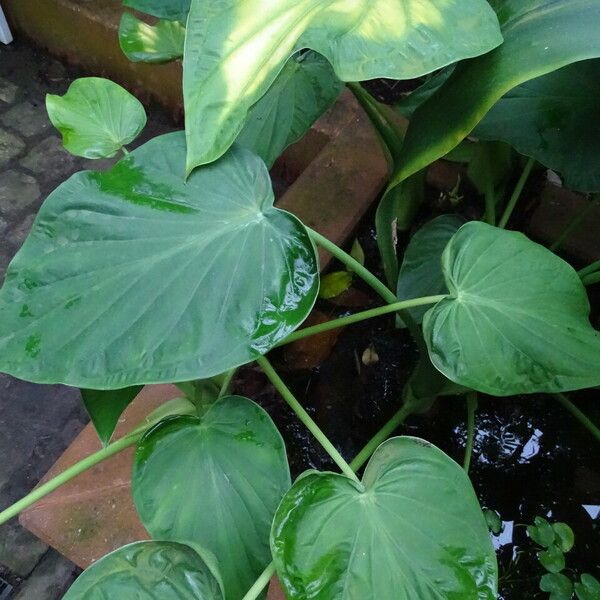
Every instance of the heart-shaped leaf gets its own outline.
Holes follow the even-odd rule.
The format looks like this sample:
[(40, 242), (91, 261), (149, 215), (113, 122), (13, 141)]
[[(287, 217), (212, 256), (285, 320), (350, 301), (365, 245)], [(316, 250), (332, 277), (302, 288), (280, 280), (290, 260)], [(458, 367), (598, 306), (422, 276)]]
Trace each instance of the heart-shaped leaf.
[(540, 579), (540, 590), (544, 592), (550, 593), (549, 600), (571, 600), (573, 593), (573, 584), (569, 578), (560, 573), (547, 573)]
[(575, 538), (574, 533), (571, 527), (565, 523), (559, 522), (551, 524), (556, 536), (556, 542), (561, 551), (565, 553), (569, 552), (573, 547), (575, 543)]
[(527, 531), (528, 535), (534, 542), (543, 547), (546, 548), (550, 547), (555, 541), (557, 533), (551, 524), (545, 519), (541, 517), (535, 517), (533, 525), (527, 525)]
[(71, 154), (91, 159), (113, 157), (121, 148), (135, 139), (146, 125), (146, 115), (142, 104), (121, 86), (109, 80), (95, 77), (79, 78), (73, 82), (64, 96), (48, 94), (46, 98), (46, 105), (50, 121), (61, 132), (64, 146)]
[(345, 81), (358, 81), (385, 76), (400, 79), (417, 77), (458, 60), (487, 52), (502, 42), (496, 17), (486, 0), (356, 0), (350, 3), (345, 0), (330, 0), (318, 2), (314, 0), (227, 0), (216, 3), (192, 0), (188, 21), (184, 60), (184, 95), (188, 141), (188, 172), (198, 165), (212, 162), (226, 151), (242, 128), (248, 111), (265, 93), (292, 54), (301, 48), (310, 48), (325, 56), (332, 64), (338, 77)]
[(190, 8), (191, 0), (123, 0), (123, 5), (130, 8), (146, 13), (159, 18), (185, 22)]
[(600, 4), (595, 0), (499, 0), (494, 3), (500, 20), (504, 43), (491, 52), (457, 66), (453, 73), (434, 95), (415, 111), (408, 129), (403, 149), (403, 161), (392, 182), (391, 187), (445, 155), (468, 135), (500, 98), (512, 89), (526, 82), (578, 61), (600, 57)]
[(99, 437), (104, 447), (109, 443), (121, 415), (125, 409), (138, 394), (141, 390), (143, 386), (132, 386), (127, 388), (107, 391), (102, 390), (82, 389), (81, 392), (84, 404)]
[(45, 202), (24, 245), (11, 264), (0, 297), (0, 370), (34, 382), (62, 383), (96, 389), (120, 388), (141, 383), (185, 381), (211, 377), (254, 359), (283, 339), (307, 317), (318, 294), (318, 268), (315, 250), (303, 225), (292, 215), (274, 208), (270, 179), (263, 161), (237, 145), (219, 162), (199, 170), (184, 182), (185, 138), (180, 131), (154, 139), (132, 153), (107, 173), (80, 172), (61, 185)]
[(330, 64), (325, 58), (314, 52), (309, 52), (290, 58), (267, 92), (249, 111), (244, 127), (236, 141), (261, 156), (268, 166), (272, 165), (286, 147), (299, 140), (319, 117), (334, 103), (344, 86), (336, 76)]
[(133, 62), (139, 62), (160, 63), (170, 61), (182, 57), (183, 53), (185, 36), (185, 28), (179, 21), (160, 20), (154, 25), (149, 25), (129, 13), (123, 13), (119, 28), (119, 40), (120, 46), (125, 55)]
[(513, 89), (496, 104), (476, 128), (475, 135), (481, 139), (506, 141), (521, 153), (533, 157), (546, 166), (562, 174), (568, 188), (584, 191), (600, 191), (600, 117), (596, 102), (600, 94), (600, 59), (575, 63), (542, 77), (531, 80)]
[(537, 556), (540, 563), (549, 573), (558, 573), (564, 569), (566, 565), (564, 554), (557, 545), (551, 545), (545, 550), (538, 552)]
[(575, 590), (578, 600), (597, 600), (600, 596), (600, 582), (592, 575), (585, 573), (581, 575), (581, 581), (576, 583), (575, 584)]
[(241, 599), (270, 561), (269, 532), (277, 506), (290, 485), (290, 476), (283, 440), (267, 413), (247, 398), (231, 396), (220, 400), (209, 408), (202, 418), (186, 417), (168, 419), (148, 432), (139, 443), (135, 460), (132, 483), (134, 501), (142, 522), (151, 535), (159, 539), (190, 540), (204, 546), (218, 558), (226, 595), (229, 600)]
[(573, 268), (553, 253), (516, 232), (507, 231), (479, 222), (470, 222), (461, 227), (448, 244), (442, 258), (442, 267), (450, 295), (427, 312), (422, 323), (432, 363), (452, 381), (479, 391), (499, 396), (538, 392), (558, 392), (600, 385), (600, 335), (589, 323), (589, 304), (584, 286)]
[(389, 440), (376, 451), (367, 467), (361, 485), (340, 474), (309, 472), (300, 478), (286, 495), (276, 513), (271, 536), (271, 545), (277, 572), (289, 600), (312, 598), (332, 600), (364, 599), (391, 600), (434, 600), (457, 598), (464, 600), (489, 600), (497, 598), (497, 564), (484, 517), (468, 477), (458, 465), (437, 448), (417, 438), (402, 437)]
[[(428, 296), (443, 294), (448, 292), (442, 271), (441, 259), (443, 251), (451, 238), (466, 221), (458, 215), (441, 215), (426, 224), (414, 234), (406, 248), (397, 284), (397, 295), (399, 300), (405, 300)], [(429, 308), (425, 306), (406, 310), (418, 324)]]
[(166, 541), (144, 541), (126, 545), (103, 557), (83, 572), (63, 597), (63, 600), (129, 599), (158, 600), (224, 600), (219, 575), (214, 562), (214, 558), (197, 546)]

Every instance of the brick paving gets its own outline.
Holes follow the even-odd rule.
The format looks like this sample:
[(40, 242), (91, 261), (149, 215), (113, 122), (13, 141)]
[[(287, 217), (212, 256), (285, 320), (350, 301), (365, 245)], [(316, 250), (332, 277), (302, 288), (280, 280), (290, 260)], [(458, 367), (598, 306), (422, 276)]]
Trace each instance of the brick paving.
[[(111, 160), (93, 161), (71, 156), (62, 147), (59, 135), (51, 125), (47, 117), (44, 100), (46, 93), (64, 94), (73, 78), (82, 74), (19, 40), (9, 46), (0, 45), (0, 282), (4, 277), (8, 264), (28, 234), (36, 213), (45, 197), (63, 180), (78, 170), (106, 168), (113, 164)], [(88, 421), (81, 402), (78, 390), (64, 386), (42, 386), (25, 382), (0, 374), (0, 508), (7, 506), (30, 491)], [(11, 600), (59, 600), (78, 572), (74, 565), (22, 528), (16, 519), (0, 528), (0, 576), (14, 587)], [(174, 128), (162, 112), (151, 109), (149, 113), (149, 125), (142, 138), (148, 138)]]

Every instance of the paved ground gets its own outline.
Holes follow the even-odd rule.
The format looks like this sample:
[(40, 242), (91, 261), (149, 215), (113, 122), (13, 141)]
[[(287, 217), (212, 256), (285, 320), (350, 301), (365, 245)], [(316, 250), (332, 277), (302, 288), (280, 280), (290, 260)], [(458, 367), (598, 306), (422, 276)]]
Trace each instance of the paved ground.
[[(49, 122), (45, 111), (44, 98), (46, 93), (64, 93), (72, 79), (80, 74), (22, 42), (18, 41), (7, 47), (0, 44), (0, 283), (3, 278), (9, 262), (25, 239), (38, 209), (45, 197), (62, 181), (75, 171), (91, 168), (107, 168), (111, 161), (90, 161), (73, 157), (62, 149), (60, 138)], [(86, 423), (87, 419), (77, 390), (63, 386), (39, 386), (0, 375), (0, 509), (28, 493)], [(0, 577), (13, 586), (13, 593), (5, 598), (0, 581), (0, 600), (59, 600), (77, 573), (75, 566), (24, 530), (14, 521), (0, 528)], [(152, 110), (149, 115), (149, 126), (143, 137), (149, 137), (174, 128), (162, 113)]]

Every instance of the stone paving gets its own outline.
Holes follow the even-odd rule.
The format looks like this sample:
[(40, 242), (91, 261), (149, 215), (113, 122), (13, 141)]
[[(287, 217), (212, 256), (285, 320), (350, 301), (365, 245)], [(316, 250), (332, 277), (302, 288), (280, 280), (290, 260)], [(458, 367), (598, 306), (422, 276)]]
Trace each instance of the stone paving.
[[(72, 78), (83, 75), (19, 40), (9, 46), (0, 45), (0, 283), (4, 277), (8, 263), (22, 244), (30, 229), (36, 213), (45, 197), (62, 181), (77, 170), (107, 168), (113, 161), (91, 161), (71, 156), (62, 147), (60, 137), (48, 120), (44, 103), (45, 93), (64, 94)], [(87, 422), (87, 417), (81, 403), (78, 390), (64, 386), (42, 386), (25, 382), (0, 374), (0, 508), (7, 506), (30, 491)], [(15, 588), (10, 600), (59, 600), (78, 572), (75, 566), (21, 527), (16, 519), (0, 528), (0, 576)], [(160, 111), (149, 110), (149, 127), (142, 137), (147, 138), (175, 128)]]

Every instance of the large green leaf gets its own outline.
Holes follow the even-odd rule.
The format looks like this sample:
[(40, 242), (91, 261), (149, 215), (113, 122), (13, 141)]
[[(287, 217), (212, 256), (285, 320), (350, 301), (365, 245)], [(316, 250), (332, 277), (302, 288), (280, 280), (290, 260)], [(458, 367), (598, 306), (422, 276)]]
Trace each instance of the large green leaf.
[(187, 26), (184, 62), (184, 93), (188, 147), (187, 173), (198, 165), (212, 162), (225, 152), (241, 130), (248, 111), (265, 93), (292, 54), (302, 48), (310, 48), (325, 56), (332, 64), (338, 77), (345, 81), (357, 81), (385, 76), (400, 79), (416, 77), (461, 59), (489, 51), (502, 42), (495, 14), (485, 0), (278, 0), (226, 0), (216, 3), (192, 0)]
[[(397, 295), (399, 300), (404, 300), (447, 293), (447, 288), (442, 271), (441, 256), (447, 244), (452, 237), (466, 221), (458, 215), (441, 215), (426, 224), (414, 234), (405, 251), (397, 283)], [(420, 324), (429, 307), (425, 306), (407, 310), (414, 320)]]
[(133, 497), (142, 522), (151, 535), (159, 539), (190, 540), (204, 546), (218, 558), (226, 596), (230, 600), (241, 599), (270, 561), (269, 533), (275, 510), (291, 483), (284, 443), (278, 431), (266, 412), (247, 398), (231, 396), (220, 400), (209, 408), (202, 418), (182, 417), (165, 420), (145, 435), (138, 445), (133, 472)]
[(190, 8), (191, 0), (123, 0), (123, 5), (154, 16), (160, 18), (172, 20), (185, 21)]
[(119, 28), (119, 40), (120, 46), (125, 55), (133, 62), (141, 62), (158, 63), (170, 61), (183, 56), (185, 33), (185, 27), (177, 21), (160, 20), (154, 25), (149, 25), (129, 13), (123, 13)]
[(102, 390), (82, 389), (81, 392), (84, 404), (99, 437), (104, 447), (108, 444), (114, 432), (119, 419), (125, 409), (138, 394), (141, 390), (143, 386), (132, 386), (124, 389), (106, 391)]
[(512, 90), (497, 103), (475, 130), (476, 136), (483, 139), (506, 141), (521, 153), (533, 157), (546, 166), (562, 174), (566, 185), (570, 188), (582, 191), (600, 191), (600, 112), (597, 107), (600, 94), (600, 60), (590, 60), (572, 64), (557, 71), (525, 83)]
[(312, 51), (294, 57), (288, 61), (267, 92), (249, 111), (244, 127), (236, 141), (257, 153), (270, 167), (286, 147), (300, 139), (312, 125), (334, 102), (344, 86), (336, 76), (329, 62), (323, 57)]
[(283, 339), (307, 317), (318, 294), (318, 268), (315, 250), (303, 225), (292, 215), (274, 208), (270, 178), (263, 161), (237, 145), (221, 160), (184, 181), (185, 137), (178, 132), (155, 138), (116, 164), (110, 172), (79, 172), (60, 186), (45, 202), (22, 249), (11, 263), (0, 296), (0, 370), (34, 382), (59, 382), (96, 389), (120, 388), (141, 383), (185, 381), (210, 377), (254, 359)]
[(440, 450), (422, 440), (409, 437), (391, 438), (377, 450), (367, 467), (361, 485), (340, 474), (309, 472), (298, 480), (284, 498), (276, 513), (271, 536), (272, 551), (278, 575), (289, 600), (307, 599), (332, 600), (368, 599), (387, 600), (491, 600), (497, 598), (497, 564), (484, 517), (468, 477), (460, 467)]
[(81, 574), (64, 596), (62, 600), (103, 600), (107, 599), (138, 600), (224, 600), (220, 579), (212, 557), (199, 548), (190, 545), (165, 541), (144, 541), (126, 545), (101, 558)]
[(596, 0), (500, 0), (496, 3), (505, 43), (489, 53), (459, 65), (443, 86), (414, 113), (404, 144), (404, 161), (393, 180), (393, 186), (446, 154), (463, 140), (502, 96), (524, 82), (551, 72), (571, 63), (600, 56), (600, 3)]
[(62, 134), (64, 147), (72, 154), (92, 159), (114, 156), (121, 148), (135, 139), (146, 125), (146, 115), (142, 104), (121, 86), (107, 79), (89, 77), (76, 79), (70, 86), (66, 94), (62, 97), (50, 94), (46, 95), (46, 105), (50, 121)]
[(450, 295), (427, 312), (422, 323), (432, 362), (439, 370), (456, 383), (490, 394), (502, 396), (534, 392), (556, 392), (600, 385), (600, 333), (593, 329), (588, 318), (590, 308), (585, 289), (574, 269), (547, 249), (531, 241), (521, 234), (500, 229), (478, 222), (471, 222), (464, 225), (449, 242), (442, 257), (443, 271)]

